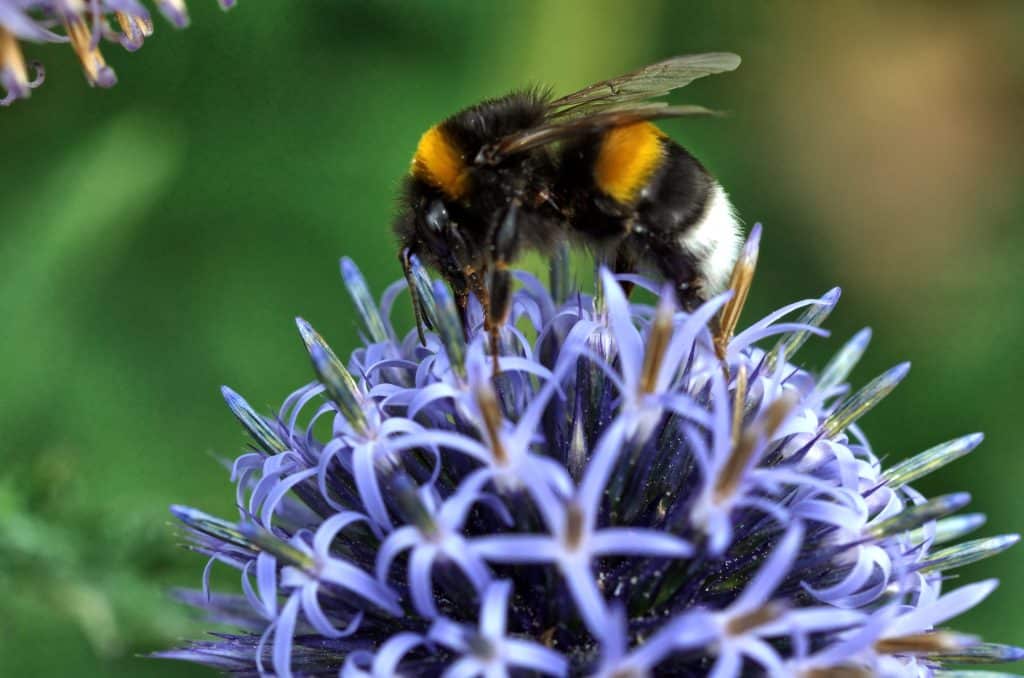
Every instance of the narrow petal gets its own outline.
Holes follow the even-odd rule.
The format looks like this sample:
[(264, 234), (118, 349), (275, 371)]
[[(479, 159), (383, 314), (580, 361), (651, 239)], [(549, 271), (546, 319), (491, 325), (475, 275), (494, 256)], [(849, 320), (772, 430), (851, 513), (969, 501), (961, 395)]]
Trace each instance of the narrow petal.
[(572, 593), (578, 612), (592, 634), (599, 635), (601, 627), (605, 624), (609, 614), (608, 608), (589, 567), (580, 566), (562, 569), (566, 584)]
[(629, 305), (619, 283), (607, 269), (601, 269), (600, 277), (608, 312), (608, 322), (618, 348), (617, 354), (620, 362), (623, 380), (627, 386), (635, 388), (639, 382), (643, 349), (641, 336), (633, 323)]
[(366, 515), (353, 511), (342, 511), (324, 521), (316, 531), (313, 542), (314, 553), (321, 558), (329, 557), (329, 550), (337, 535), (345, 528), (353, 523), (361, 521), (368, 521)]
[(281, 616), (277, 619), (272, 651), (274, 671), (279, 678), (291, 678), (291, 653), (296, 622), (300, 601), (298, 595), (292, 595), (287, 602), (282, 610)]
[(708, 678), (739, 678), (742, 664), (742, 658), (737, 650), (730, 644), (724, 644), (720, 647), (718, 656), (711, 671), (708, 675)]
[(505, 635), (506, 627), (506, 616), (508, 601), (512, 588), (511, 582), (502, 580), (492, 582), (484, 593), (480, 614), (480, 631), (486, 636), (492, 638), (500, 638)]
[(926, 631), (973, 608), (988, 596), (998, 586), (998, 581), (990, 579), (984, 581), (964, 586), (942, 596), (932, 605), (917, 608), (895, 620), (886, 630), (884, 637), (891, 637), (911, 634)]
[(629, 555), (671, 558), (686, 558), (693, 554), (693, 548), (688, 542), (671, 534), (655, 530), (636, 528), (606, 528), (593, 534), (590, 539), (591, 552), (596, 556), (611, 555)]
[(577, 495), (577, 501), (582, 508), (589, 524), (593, 523), (594, 518), (600, 507), (600, 501), (612, 471), (622, 453), (625, 429), (625, 422), (621, 419), (616, 419), (604, 432), (594, 451), (588, 464)]
[(434, 598), (431, 572), (436, 554), (436, 549), (424, 545), (414, 549), (409, 560), (408, 571), (408, 582), (413, 604), (419, 614), (428, 619), (436, 618), (439, 614)]
[(403, 551), (410, 548), (420, 540), (421, 536), (418, 529), (412, 526), (403, 526), (390, 533), (378, 550), (376, 558), (376, 576), (382, 583), (386, 582), (392, 564), (395, 558)]
[(485, 559), (493, 562), (506, 563), (534, 563), (553, 562), (558, 560), (561, 554), (561, 548), (551, 537), (538, 535), (495, 535), (469, 539), (468, 544), (469, 548)]
[(425, 639), (419, 634), (408, 632), (401, 632), (389, 638), (380, 648), (374, 657), (372, 665), (372, 671), (374, 678), (390, 678), (398, 674), (398, 667), (403, 657), (414, 648), (424, 643)]
[(554, 676), (564, 676), (568, 674), (569, 661), (561, 654), (554, 650), (535, 643), (517, 639), (509, 639), (504, 641), (505, 655), (511, 665)]

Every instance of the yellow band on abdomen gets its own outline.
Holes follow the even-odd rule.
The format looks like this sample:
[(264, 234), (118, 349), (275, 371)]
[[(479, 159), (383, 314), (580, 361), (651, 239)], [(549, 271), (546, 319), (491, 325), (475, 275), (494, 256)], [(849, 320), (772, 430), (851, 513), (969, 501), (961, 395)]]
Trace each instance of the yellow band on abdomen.
[(602, 139), (594, 169), (595, 183), (600, 190), (620, 203), (632, 204), (664, 159), (663, 132), (649, 122), (641, 122), (612, 129)]

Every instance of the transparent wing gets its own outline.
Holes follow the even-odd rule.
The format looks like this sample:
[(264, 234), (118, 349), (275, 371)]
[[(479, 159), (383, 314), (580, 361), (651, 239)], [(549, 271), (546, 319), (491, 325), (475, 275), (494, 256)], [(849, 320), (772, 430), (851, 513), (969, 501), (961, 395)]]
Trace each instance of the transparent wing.
[(702, 77), (735, 70), (742, 61), (738, 55), (726, 51), (679, 56), (646, 66), (636, 71), (611, 79), (597, 83), (551, 102), (549, 106), (551, 118), (560, 118), (582, 116), (604, 110), (663, 96), (676, 89), (683, 87)]
[(555, 119), (548, 123), (509, 135), (481, 149), (476, 159), (476, 164), (489, 165), (498, 164), (504, 158), (552, 143), (569, 140), (615, 127), (656, 119), (693, 116), (721, 115), (717, 112), (700, 106), (667, 106), (660, 103), (649, 103), (632, 106), (624, 106), (568, 119)]

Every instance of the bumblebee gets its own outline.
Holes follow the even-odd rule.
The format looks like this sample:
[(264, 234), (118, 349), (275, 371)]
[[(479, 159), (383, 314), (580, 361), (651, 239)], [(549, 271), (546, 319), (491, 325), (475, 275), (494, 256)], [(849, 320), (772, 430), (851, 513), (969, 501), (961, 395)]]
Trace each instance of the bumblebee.
[(425, 318), (411, 278), (410, 258), (414, 255), (439, 272), (451, 287), (464, 316), (470, 292), (480, 300), (495, 357), (499, 329), (507, 317), (511, 300), (510, 264), (527, 248), (549, 253), (566, 240), (588, 247), (622, 274), (653, 269), (671, 283), (682, 307), (690, 309), (725, 287), (739, 248), (741, 229), (724, 189), (697, 159), (653, 124), (656, 119), (714, 114), (701, 106), (672, 106), (653, 100), (704, 76), (735, 70), (741, 59), (732, 53), (708, 53), (671, 58), (556, 99), (543, 90), (518, 91), (468, 107), (427, 130), (419, 141), (402, 192), (400, 210), (394, 225), (422, 341)]

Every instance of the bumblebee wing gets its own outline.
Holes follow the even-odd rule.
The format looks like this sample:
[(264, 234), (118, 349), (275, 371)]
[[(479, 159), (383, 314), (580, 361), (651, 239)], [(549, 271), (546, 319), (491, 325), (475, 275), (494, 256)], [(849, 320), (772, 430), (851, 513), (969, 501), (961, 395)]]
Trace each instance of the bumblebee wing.
[(735, 70), (742, 61), (738, 55), (726, 51), (679, 56), (646, 66), (638, 70), (615, 78), (600, 82), (549, 103), (550, 117), (561, 118), (585, 115), (610, 108), (620, 107), (624, 104), (661, 97), (676, 89), (686, 86), (695, 80), (706, 76)]
[(561, 120), (556, 119), (544, 124), (512, 134), (482, 148), (476, 159), (477, 164), (490, 165), (497, 164), (505, 158), (556, 142), (566, 141), (612, 128), (649, 120), (680, 117), (716, 115), (721, 113), (699, 106), (668, 106), (658, 102), (609, 109), (587, 115)]

